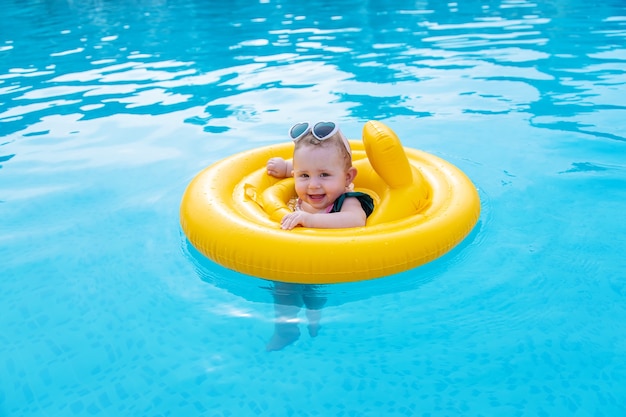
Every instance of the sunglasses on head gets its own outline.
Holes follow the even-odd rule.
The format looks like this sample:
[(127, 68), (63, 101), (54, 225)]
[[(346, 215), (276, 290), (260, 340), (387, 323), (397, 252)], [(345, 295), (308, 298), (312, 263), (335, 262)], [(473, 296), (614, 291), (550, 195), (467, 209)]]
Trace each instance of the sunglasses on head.
[(289, 131), (289, 135), (292, 140), (296, 142), (310, 132), (311, 132), (314, 137), (320, 141), (323, 141), (332, 137), (335, 133), (339, 132), (343, 143), (350, 156), (351, 152), (350, 146), (346, 138), (339, 131), (339, 127), (333, 122), (319, 122), (312, 126), (309, 122), (300, 122), (292, 126)]

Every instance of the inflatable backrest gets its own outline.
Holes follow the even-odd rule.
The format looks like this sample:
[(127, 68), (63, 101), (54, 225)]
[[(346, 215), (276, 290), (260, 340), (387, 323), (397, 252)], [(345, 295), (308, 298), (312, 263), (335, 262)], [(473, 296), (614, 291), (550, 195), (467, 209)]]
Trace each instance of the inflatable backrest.
[(381, 201), (368, 220), (368, 226), (402, 219), (415, 214), (427, 203), (429, 192), (428, 186), (419, 170), (410, 164), (400, 140), (392, 129), (378, 121), (368, 121), (363, 128), (363, 141), (369, 163), (388, 188), (380, 196)]
[(382, 123), (375, 121), (368, 121), (363, 128), (363, 140), (365, 147), (366, 153), (370, 163), (374, 169), (387, 185), (392, 188), (401, 188), (409, 186), (413, 181), (411, 168), (402, 145), (396, 134), (388, 127)]

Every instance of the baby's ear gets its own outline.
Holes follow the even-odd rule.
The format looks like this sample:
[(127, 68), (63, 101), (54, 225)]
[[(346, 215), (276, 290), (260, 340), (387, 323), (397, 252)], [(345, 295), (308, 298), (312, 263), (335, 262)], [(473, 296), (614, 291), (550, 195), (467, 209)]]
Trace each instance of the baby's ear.
[(350, 167), (346, 174), (347, 184), (348, 185), (353, 182), (357, 174), (357, 169), (354, 167)]

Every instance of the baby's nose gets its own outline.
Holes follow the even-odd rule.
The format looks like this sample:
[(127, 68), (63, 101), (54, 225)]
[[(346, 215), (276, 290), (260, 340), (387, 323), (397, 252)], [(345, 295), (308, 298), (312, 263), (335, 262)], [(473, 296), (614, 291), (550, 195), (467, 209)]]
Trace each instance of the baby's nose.
[(309, 186), (312, 188), (318, 188), (321, 186), (321, 182), (319, 178), (315, 177), (313, 177), (309, 183)]

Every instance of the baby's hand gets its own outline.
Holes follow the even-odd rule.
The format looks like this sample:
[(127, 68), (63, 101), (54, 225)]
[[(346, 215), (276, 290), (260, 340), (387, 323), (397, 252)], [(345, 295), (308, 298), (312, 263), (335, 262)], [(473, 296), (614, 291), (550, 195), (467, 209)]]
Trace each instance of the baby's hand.
[(290, 230), (296, 227), (296, 226), (300, 226), (307, 227), (307, 221), (312, 214), (302, 211), (295, 211), (284, 216), (281, 221), (281, 228), (284, 230)]
[(284, 178), (291, 174), (287, 172), (288, 166), (287, 161), (282, 158), (278, 157), (274, 157), (269, 159), (267, 163), (267, 172), (268, 174), (277, 178)]

